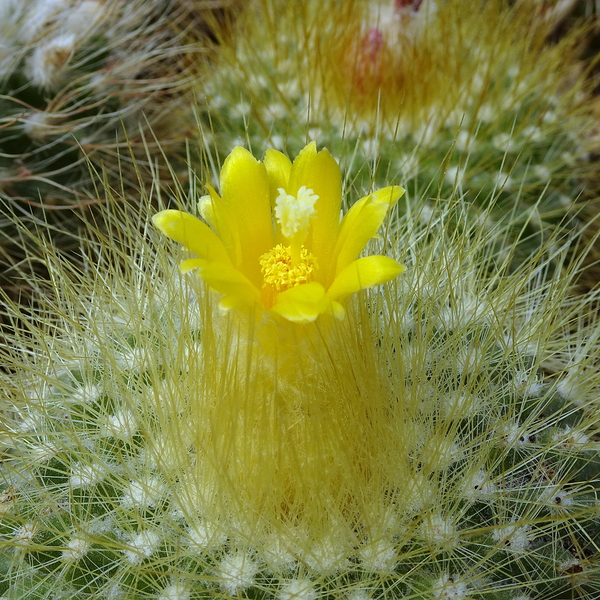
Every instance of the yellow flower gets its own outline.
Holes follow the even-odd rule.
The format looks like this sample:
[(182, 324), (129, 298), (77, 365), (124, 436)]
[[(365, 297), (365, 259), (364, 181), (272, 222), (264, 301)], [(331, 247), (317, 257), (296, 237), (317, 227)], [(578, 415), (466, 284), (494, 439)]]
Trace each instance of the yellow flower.
[(292, 322), (308, 323), (325, 313), (344, 318), (343, 300), (360, 290), (387, 282), (401, 273), (405, 268), (390, 257), (378, 256), (358, 257), (369, 240), (376, 235), (390, 207), (405, 191), (399, 186), (386, 187), (360, 199), (340, 221), (341, 197), (341, 178), (339, 166), (327, 150), (318, 151), (313, 141), (299, 153), (293, 163), (282, 152), (267, 150), (264, 162), (257, 161), (245, 148), (235, 147), (224, 163), (220, 176), (221, 196), (208, 184), (209, 195), (200, 198), (199, 209), (204, 221), (179, 210), (165, 210), (155, 215), (153, 220), (158, 229), (199, 257), (183, 261), (180, 268), (183, 273), (196, 268), (206, 284), (223, 296), (220, 302), (221, 308), (260, 309), (275, 313)]

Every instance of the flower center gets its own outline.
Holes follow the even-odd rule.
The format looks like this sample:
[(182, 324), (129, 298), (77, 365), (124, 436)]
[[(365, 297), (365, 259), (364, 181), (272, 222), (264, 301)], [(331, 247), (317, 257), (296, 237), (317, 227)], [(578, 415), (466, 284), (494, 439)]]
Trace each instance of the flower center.
[(302, 245), (300, 252), (300, 260), (292, 262), (291, 247), (280, 244), (261, 256), (259, 260), (263, 277), (263, 288), (270, 286), (278, 293), (288, 289), (311, 281), (313, 273), (317, 266), (315, 257)]

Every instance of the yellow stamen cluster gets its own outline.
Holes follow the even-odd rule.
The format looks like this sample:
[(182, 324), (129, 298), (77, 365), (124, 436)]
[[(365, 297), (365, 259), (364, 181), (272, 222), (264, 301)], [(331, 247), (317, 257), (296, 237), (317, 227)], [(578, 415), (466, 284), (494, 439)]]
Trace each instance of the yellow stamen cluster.
[(290, 247), (279, 244), (261, 256), (259, 260), (263, 277), (263, 287), (272, 286), (278, 292), (312, 281), (312, 274), (315, 270), (317, 266), (315, 257), (302, 245), (299, 261), (293, 261)]

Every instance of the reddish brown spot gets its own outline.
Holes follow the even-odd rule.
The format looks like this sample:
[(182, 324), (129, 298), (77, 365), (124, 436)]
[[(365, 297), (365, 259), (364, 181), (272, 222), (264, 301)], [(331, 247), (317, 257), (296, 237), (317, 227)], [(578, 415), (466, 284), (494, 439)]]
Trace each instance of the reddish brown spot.
[(371, 89), (375, 89), (381, 86), (382, 69), (384, 61), (385, 42), (381, 30), (372, 27), (360, 41), (357, 49), (355, 63), (355, 70), (353, 80), (355, 89), (362, 93), (364, 93)]
[(565, 573), (570, 574), (577, 574), (582, 573), (584, 569), (583, 568), (580, 564), (575, 564), (565, 569)]
[(395, 0), (395, 9), (398, 10), (405, 8), (411, 8), (416, 11), (419, 10), (421, 3), (422, 5), (422, 0)]

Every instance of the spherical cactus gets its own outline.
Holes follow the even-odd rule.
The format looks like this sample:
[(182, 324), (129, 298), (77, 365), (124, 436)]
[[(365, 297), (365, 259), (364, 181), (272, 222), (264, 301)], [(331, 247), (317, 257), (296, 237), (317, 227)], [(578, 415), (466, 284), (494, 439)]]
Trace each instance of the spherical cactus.
[[(324, 310), (303, 321), (263, 304), (258, 314), (233, 300), (248, 297), (231, 266), (210, 267), (221, 248), (214, 235), (253, 236), (242, 211), (224, 228), (227, 202), (254, 202), (233, 175), (240, 152), (223, 169), (223, 202), (214, 190), (212, 214), (200, 203), (214, 230), (201, 223), (202, 237), (185, 237), (197, 230), (187, 216), (182, 231), (160, 219), (160, 227), (198, 256), (182, 264), (200, 269), (200, 275), (178, 273), (165, 242), (150, 225), (151, 212), (114, 201), (105, 215), (113, 233), (80, 241), (91, 261), (76, 272), (49, 249), (45, 254), (55, 278), (45, 290), (46, 308), (15, 333), (2, 354), (11, 371), (2, 375), (3, 402), (0, 593), (8, 599), (61, 597), (94, 598), (390, 598), (437, 599), (594, 598), (598, 591), (598, 340), (593, 295), (573, 296), (569, 288), (578, 266), (567, 261), (569, 241), (553, 233), (549, 244), (511, 273), (511, 254), (519, 244), (506, 245), (505, 231), (473, 222), (457, 232), (454, 222), (468, 223), (469, 207), (455, 198), (426, 221), (404, 209), (368, 249), (407, 265), (399, 278), (341, 301), (345, 312)], [(336, 189), (329, 170), (316, 170), (322, 157), (291, 168), (324, 190)], [(234, 266), (246, 259), (228, 244), (224, 247)], [(194, 214), (196, 199), (179, 196), (180, 205)], [(243, 167), (262, 171), (243, 153)]]
[[(2, 115), (0, 142), (0, 191), (3, 197), (43, 204), (83, 204), (97, 201), (89, 176), (89, 160), (99, 170), (103, 167), (114, 185), (120, 179), (136, 184), (142, 159), (155, 163), (161, 151), (172, 153), (181, 150), (193, 124), (189, 107), (191, 82), (196, 80), (215, 45), (217, 22), (227, 8), (231, 10), (238, 2), (222, 0), (211, 4), (160, 0), (124, 2), (120, 0), (48, 1), (38, 0), (24, 3), (10, 2), (2, 4), (3, 18), (0, 26), (3, 48), (0, 58), (0, 87)], [(131, 163), (131, 151), (137, 156), (137, 174)]]
[[(547, 38), (554, 25), (540, 15), (538, 3), (469, 2), (425, 0), (421, 2), (386, 2), (344, 3), (343, 7), (326, 2), (276, 11), (268, 4), (258, 16), (252, 12), (229, 59), (224, 56), (213, 78), (202, 88), (208, 107), (203, 123), (204, 144), (222, 159), (233, 144), (244, 144), (258, 152), (272, 146), (295, 153), (310, 139), (316, 140), (342, 159), (348, 187), (402, 182), (410, 199), (430, 198), (424, 210), (433, 210), (435, 198), (457, 194), (472, 206), (470, 219), (486, 219), (490, 228), (509, 216), (516, 236), (529, 235), (522, 245), (527, 253), (543, 244), (544, 223), (572, 226), (576, 200), (597, 190), (589, 152), (597, 145), (588, 135), (596, 127), (586, 81), (574, 60), (584, 37), (579, 27), (552, 45)], [(264, 35), (265, 27), (271, 29), (271, 37)]]
[(176, 154), (185, 155), (185, 142), (194, 128), (192, 88), (201, 80), (229, 23), (240, 9), (240, 0), (219, 0), (212, 2), (121, 0), (33, 0), (26, 2), (3, 2), (0, 8), (0, 206), (13, 217), (0, 216), (0, 284), (6, 289), (18, 287), (13, 297), (27, 296), (27, 284), (14, 279), (14, 267), (28, 258), (12, 240), (18, 233), (11, 223), (16, 219), (28, 221), (33, 229), (37, 220), (51, 225), (56, 232), (53, 243), (65, 247), (69, 239), (61, 233), (80, 227), (79, 213), (102, 201), (89, 173), (93, 170), (106, 184), (129, 190), (133, 198), (139, 179), (151, 179), (153, 170), (166, 168), (163, 158), (168, 152), (172, 168), (178, 168)]

